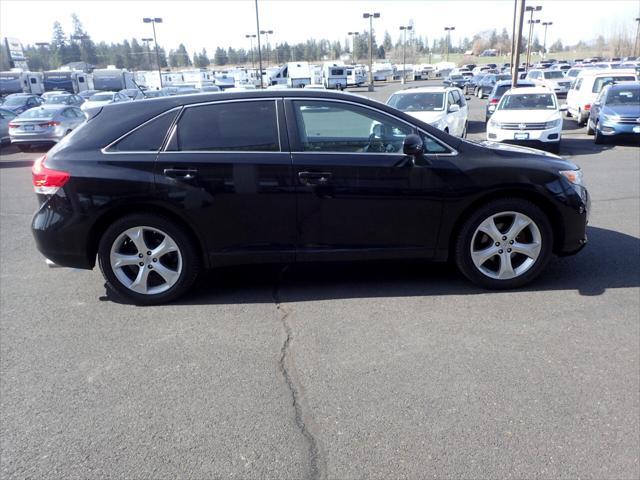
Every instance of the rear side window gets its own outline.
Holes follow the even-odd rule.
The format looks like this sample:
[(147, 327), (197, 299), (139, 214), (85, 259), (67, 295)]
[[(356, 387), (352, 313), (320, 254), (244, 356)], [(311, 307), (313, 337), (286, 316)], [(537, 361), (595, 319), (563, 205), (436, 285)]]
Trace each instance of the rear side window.
[(604, 86), (610, 83), (618, 82), (623, 81), (634, 81), (636, 77), (630, 76), (609, 76), (605, 77), (598, 77), (593, 84), (592, 93), (599, 93)]
[(138, 128), (109, 148), (108, 151), (123, 152), (158, 152), (162, 146), (168, 130), (177, 114), (179, 110), (173, 110), (165, 113)]
[(175, 136), (172, 140), (169, 150), (191, 151), (280, 151), (275, 101), (250, 101), (223, 103), (186, 108), (178, 123)]

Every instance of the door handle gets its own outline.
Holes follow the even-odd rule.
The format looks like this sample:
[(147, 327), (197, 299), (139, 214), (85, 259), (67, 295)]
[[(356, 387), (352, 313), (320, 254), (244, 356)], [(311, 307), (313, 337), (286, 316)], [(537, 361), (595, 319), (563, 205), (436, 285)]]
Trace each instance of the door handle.
[(195, 178), (198, 172), (198, 169), (180, 168), (166, 168), (163, 172), (165, 176), (173, 178), (177, 178), (185, 180), (189, 180)]
[(332, 176), (332, 172), (316, 172), (302, 171), (298, 173), (298, 177), (300, 181), (303, 185), (326, 185), (329, 183)]

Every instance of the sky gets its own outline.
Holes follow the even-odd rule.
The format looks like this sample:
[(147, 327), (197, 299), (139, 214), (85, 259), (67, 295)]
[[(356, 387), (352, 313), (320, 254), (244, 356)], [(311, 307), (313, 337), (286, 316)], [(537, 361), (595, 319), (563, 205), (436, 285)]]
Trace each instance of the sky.
[[(71, 14), (75, 12), (94, 41), (119, 42), (124, 39), (152, 37), (151, 25), (142, 23), (143, 16), (163, 17), (163, 24), (157, 26), (158, 43), (168, 49), (184, 43), (189, 53), (206, 48), (211, 56), (217, 46), (250, 47), (244, 35), (256, 32), (255, 5), (253, 0), (74, 0), (0, 0), (0, 37), (18, 37), (24, 45), (50, 41), (52, 34), (52, 23), (58, 19), (67, 33), (71, 31)], [(344, 41), (348, 31), (362, 31), (368, 28), (368, 21), (362, 18), (362, 12), (379, 12), (382, 16), (373, 23), (381, 43), (383, 31), (388, 30), (395, 41), (399, 36), (399, 27), (413, 20), (417, 35), (429, 37), (429, 42), (442, 35), (445, 26), (456, 26), (451, 38), (454, 45), (461, 39), (483, 30), (494, 29), (511, 31), (514, 0), (323, 0), (259, 0), (260, 29), (274, 31), (269, 41), (296, 43), (312, 38)], [(543, 6), (534, 18), (553, 22), (547, 33), (547, 45), (559, 38), (566, 44), (574, 44), (620, 28), (635, 33), (635, 18), (640, 16), (640, 0), (529, 0), (527, 4)], [(542, 29), (537, 30), (542, 41)]]

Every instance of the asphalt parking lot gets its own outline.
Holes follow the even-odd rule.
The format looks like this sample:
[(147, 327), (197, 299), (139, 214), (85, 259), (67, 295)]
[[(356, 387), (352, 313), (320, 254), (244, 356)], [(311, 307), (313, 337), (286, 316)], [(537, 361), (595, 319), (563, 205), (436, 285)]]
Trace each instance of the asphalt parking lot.
[[(100, 272), (47, 268), (32, 239), (28, 225), (37, 204), (30, 181), (30, 163), (36, 156), (5, 147), (0, 154), (0, 346), (1, 478), (268, 478), (281, 479), (320, 478), (556, 478), (630, 479), (640, 477), (640, 147), (631, 145), (598, 145), (572, 122), (566, 120), (561, 154), (582, 166), (593, 201), (588, 246), (578, 256), (556, 259), (537, 281), (521, 291), (489, 292), (476, 289), (452, 267), (419, 262), (250, 267), (214, 271), (180, 302), (158, 307), (138, 307), (122, 304), (107, 294)], [(483, 101), (471, 97), (470, 138), (483, 139)], [(380, 85), (371, 97), (384, 101), (399, 84)]]

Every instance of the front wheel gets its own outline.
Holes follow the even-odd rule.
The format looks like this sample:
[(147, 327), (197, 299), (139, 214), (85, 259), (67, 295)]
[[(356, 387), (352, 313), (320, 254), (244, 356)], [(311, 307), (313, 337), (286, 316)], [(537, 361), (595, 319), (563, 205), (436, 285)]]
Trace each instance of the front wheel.
[(492, 201), (475, 211), (462, 226), (455, 247), (455, 257), (458, 267), (464, 275), (476, 284), (484, 288), (495, 289), (507, 289), (519, 287), (528, 283), (537, 277), (543, 270), (550, 259), (553, 247), (553, 237), (550, 222), (542, 210), (534, 204), (526, 200), (517, 198), (506, 198)]
[(598, 128), (598, 124), (596, 123), (594, 127), (594, 143), (600, 145), (605, 143), (605, 138), (602, 134)]
[(594, 130), (592, 127), (591, 120), (590, 117), (587, 121), (587, 135), (594, 135)]
[(116, 221), (107, 228), (100, 241), (98, 251), (99, 265), (110, 289), (126, 299), (140, 305), (150, 305), (168, 302), (177, 298), (188, 290), (194, 282), (200, 270), (200, 261), (195, 244), (182, 229), (170, 220), (160, 215), (139, 213), (128, 215)]

